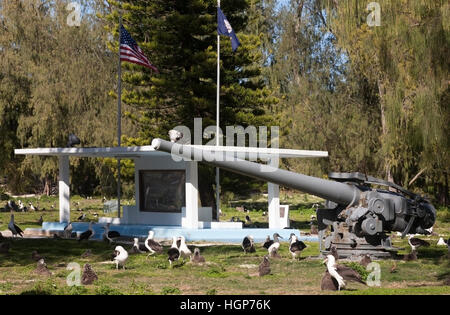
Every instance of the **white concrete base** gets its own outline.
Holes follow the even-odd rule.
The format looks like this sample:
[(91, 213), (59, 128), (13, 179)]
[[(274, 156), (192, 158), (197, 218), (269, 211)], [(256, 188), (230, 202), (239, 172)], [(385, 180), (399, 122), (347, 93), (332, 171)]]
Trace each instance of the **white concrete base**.
[(104, 224), (108, 223), (113, 224), (125, 224), (122, 219), (123, 218), (111, 217), (99, 217), (98, 222), (100, 224)]
[[(198, 207), (198, 220), (199, 228), (201, 228), (200, 225), (201, 222), (211, 222), (212, 220), (212, 208), (210, 207)], [(182, 211), (181, 226), (187, 228), (192, 228), (192, 227), (191, 223), (187, 220), (186, 209), (185, 207), (182, 207)]]

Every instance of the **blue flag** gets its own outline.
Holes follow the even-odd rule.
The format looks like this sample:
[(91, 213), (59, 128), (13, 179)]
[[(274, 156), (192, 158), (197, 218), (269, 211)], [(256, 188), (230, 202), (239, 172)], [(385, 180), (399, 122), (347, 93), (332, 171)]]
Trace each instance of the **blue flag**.
[(230, 37), (231, 39), (232, 48), (233, 52), (237, 49), (240, 44), (240, 43), (236, 35), (229, 22), (219, 7), (218, 8), (217, 16), (218, 18), (218, 26), (217, 30), (219, 35), (225, 35)]

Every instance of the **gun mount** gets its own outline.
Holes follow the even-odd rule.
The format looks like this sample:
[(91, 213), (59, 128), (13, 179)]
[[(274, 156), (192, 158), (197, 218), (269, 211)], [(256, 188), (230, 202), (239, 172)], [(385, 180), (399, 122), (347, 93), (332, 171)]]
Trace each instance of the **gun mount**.
[[(159, 139), (154, 139), (152, 145), (155, 149), (170, 153), (191, 160), (199, 161), (237, 173), (288, 187), (326, 199), (326, 209), (317, 209), (317, 215), (321, 254), (327, 253), (333, 245), (337, 250), (340, 257), (356, 256), (366, 254), (378, 257), (389, 257), (398, 250), (393, 248), (388, 234), (393, 231), (402, 232), (403, 237), (409, 233), (428, 234), (427, 229), (434, 225), (436, 217), (436, 210), (427, 200), (393, 183), (388, 182), (359, 173), (330, 173), (328, 180), (301, 174), (273, 167), (240, 159), (222, 152), (216, 152), (171, 142)], [(398, 191), (394, 192), (384, 189), (372, 188), (373, 185), (393, 187)], [(327, 227), (331, 225), (331, 235), (325, 236)]]

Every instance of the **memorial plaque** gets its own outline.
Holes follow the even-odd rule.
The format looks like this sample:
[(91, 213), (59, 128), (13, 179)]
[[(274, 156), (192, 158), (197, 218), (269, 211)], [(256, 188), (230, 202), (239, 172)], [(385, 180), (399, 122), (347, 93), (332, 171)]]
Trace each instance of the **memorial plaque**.
[(181, 208), (185, 206), (185, 180), (186, 176), (184, 170), (144, 170), (139, 172), (140, 182), (140, 211), (149, 212), (181, 212)]

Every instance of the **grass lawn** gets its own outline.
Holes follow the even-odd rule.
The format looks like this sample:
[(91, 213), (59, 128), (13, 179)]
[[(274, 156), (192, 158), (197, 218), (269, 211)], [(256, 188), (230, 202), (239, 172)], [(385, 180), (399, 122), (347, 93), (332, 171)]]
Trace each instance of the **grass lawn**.
[[(93, 241), (80, 243), (74, 240), (30, 239), (11, 240), (11, 251), (7, 254), (0, 254), (0, 294), (238, 294), (378, 294), (450, 294), (450, 286), (443, 286), (444, 280), (450, 277), (450, 261), (447, 257), (447, 247), (435, 246), (438, 236), (424, 237), (433, 244), (428, 248), (419, 248), (419, 260), (411, 262), (388, 260), (378, 261), (381, 269), (381, 287), (370, 287), (359, 284), (348, 283), (348, 288), (340, 292), (320, 291), (320, 282), (326, 268), (317, 257), (318, 251), (318, 243), (308, 243), (309, 247), (303, 251), (301, 260), (293, 261), (288, 251), (287, 243), (283, 241), (280, 252), (282, 259), (271, 259), (271, 275), (258, 277), (258, 266), (267, 251), (258, 244), (256, 253), (245, 254), (239, 245), (200, 246), (201, 252), (207, 262), (204, 266), (194, 265), (187, 261), (179, 260), (173, 268), (169, 267), (166, 254), (157, 255), (146, 260), (146, 254), (131, 255), (128, 261), (126, 270), (115, 270), (115, 264), (108, 263), (114, 247), (106, 243)], [(303, 194), (290, 194), (283, 192), (281, 196), (281, 203), (290, 205), (291, 226), (304, 231), (309, 231), (309, 216), (315, 213), (311, 205), (319, 200)], [(223, 209), (224, 216), (220, 220), (228, 220), (233, 216), (245, 217), (245, 213), (236, 210), (235, 206), (243, 206), (250, 211), (249, 216), (261, 226), (268, 223), (262, 213), (267, 210), (267, 202), (263, 199), (252, 200), (230, 201)], [(57, 199), (53, 197), (41, 197), (39, 204), (40, 208), (51, 209), (50, 205), (55, 204), (55, 210), (47, 210), (43, 212), (16, 213), (16, 223), (24, 229), (28, 227), (38, 227), (37, 221), (40, 215), (44, 214), (44, 221), (58, 221)], [(91, 285), (69, 287), (65, 280), (73, 271), (67, 269), (67, 263), (76, 262), (82, 267), (85, 263), (89, 263), (100, 279)], [(72, 197), (71, 204), (78, 201), (90, 220), (94, 219), (93, 212), (103, 215), (101, 199), (86, 200), (79, 197)], [(447, 238), (450, 236), (450, 209), (439, 209), (435, 231)], [(40, 255), (44, 257), (49, 269), (53, 274), (49, 276), (38, 275), (34, 271), (36, 264), (31, 258), (32, 250), (38, 250)], [(393, 238), (394, 247), (404, 248), (399, 254), (410, 252), (406, 240)], [(0, 213), (0, 230), (6, 230), (9, 219), (9, 213)], [(93, 254), (85, 259), (80, 256), (89, 248)], [(395, 261), (397, 266), (395, 274), (389, 272)], [(82, 212), (72, 211), (72, 219), (78, 217)], [(195, 245), (188, 243), (192, 251)], [(29, 199), (25, 198), (24, 203), (28, 203)]]

